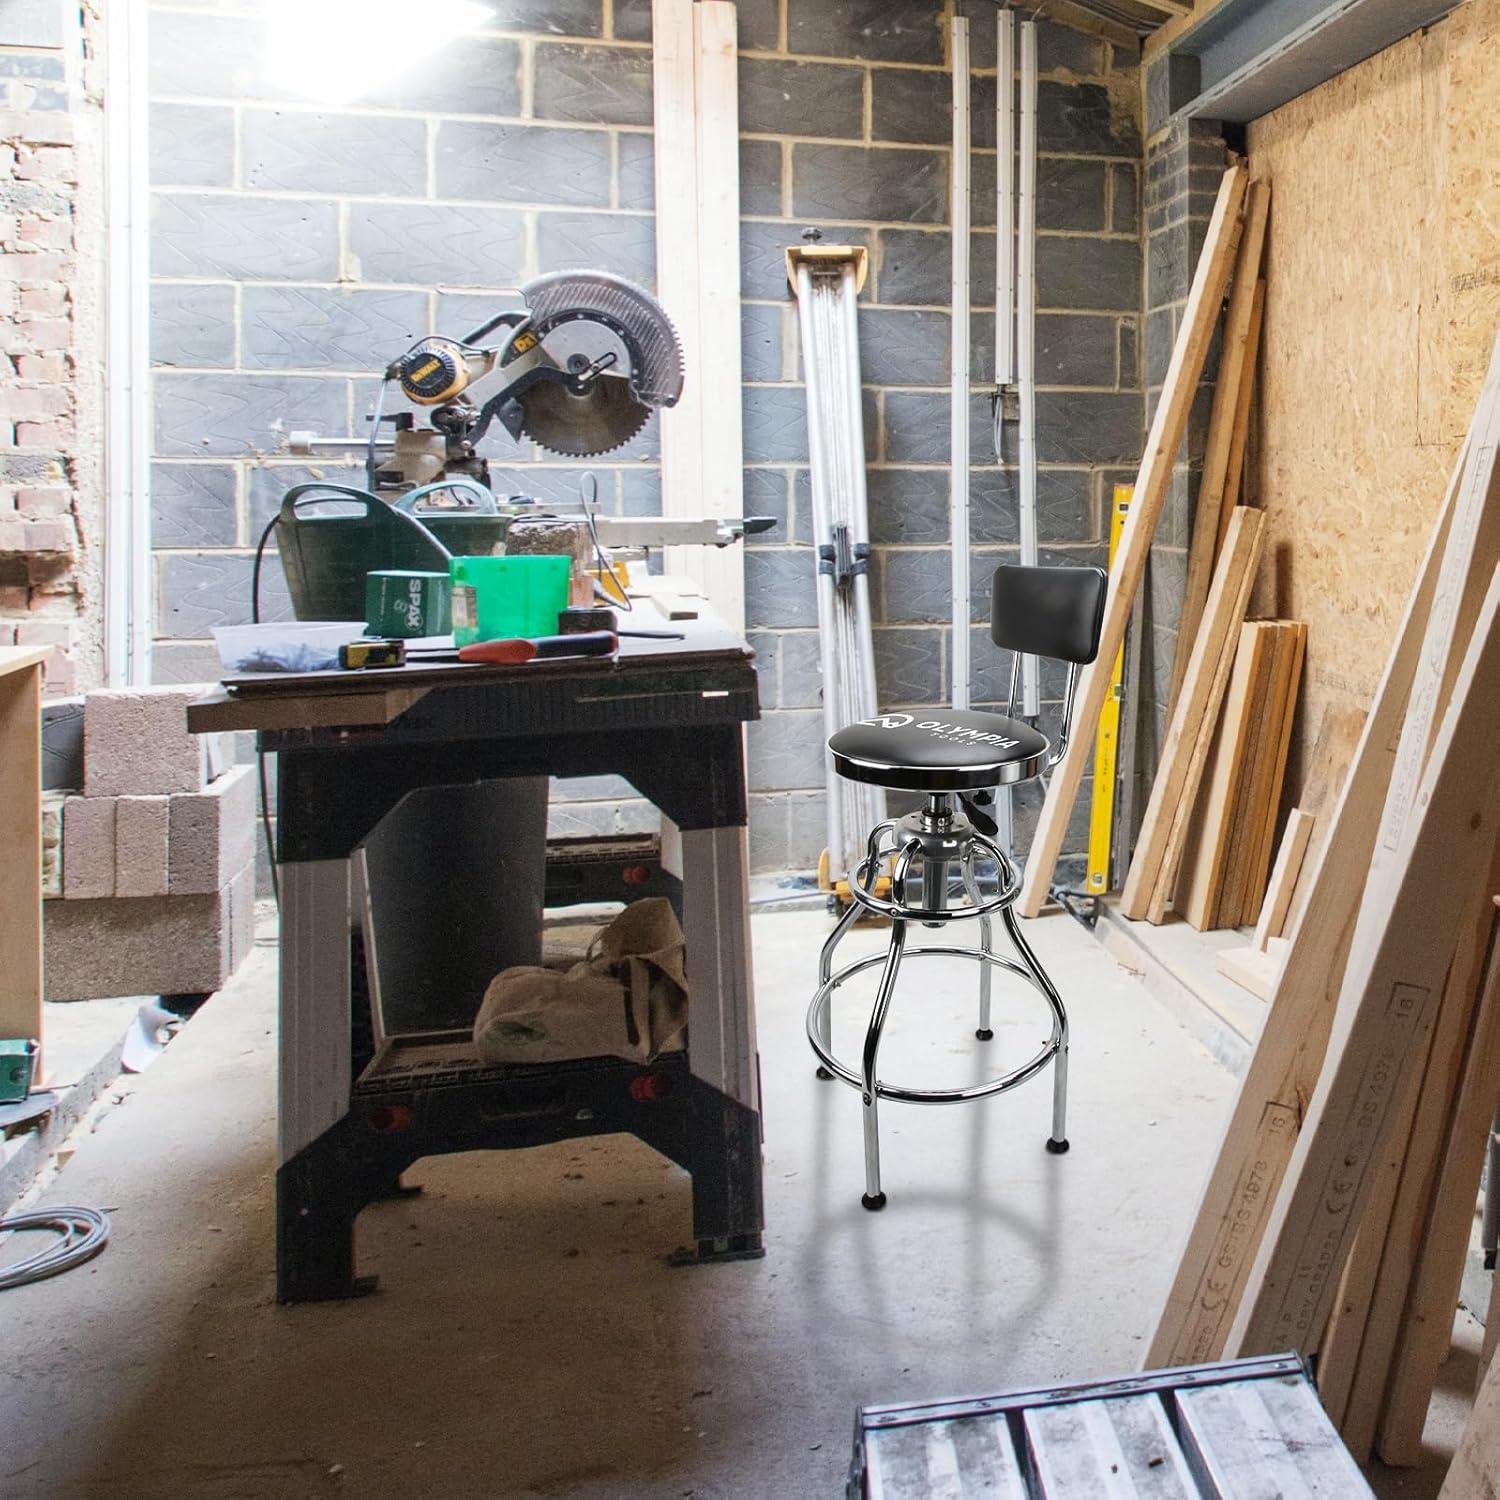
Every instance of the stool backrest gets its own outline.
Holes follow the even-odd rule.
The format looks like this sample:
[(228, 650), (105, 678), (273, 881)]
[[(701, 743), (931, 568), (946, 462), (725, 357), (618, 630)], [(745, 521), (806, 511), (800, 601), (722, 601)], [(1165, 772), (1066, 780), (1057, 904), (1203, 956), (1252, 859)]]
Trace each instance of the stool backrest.
[(1064, 566), (1029, 566), (1005, 564), (998, 567), (993, 577), (991, 638), (996, 646), (1020, 654), (1047, 657), (1082, 666), (1094, 660), (1099, 649), (1108, 575), (1098, 567)]

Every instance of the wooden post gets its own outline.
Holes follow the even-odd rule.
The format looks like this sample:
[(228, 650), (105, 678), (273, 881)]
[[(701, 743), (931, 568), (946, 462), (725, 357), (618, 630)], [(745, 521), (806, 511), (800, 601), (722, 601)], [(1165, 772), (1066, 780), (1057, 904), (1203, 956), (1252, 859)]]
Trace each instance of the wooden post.
[(1500, 1494), (1500, 1360), (1492, 1360), (1444, 1481), (1438, 1500), (1495, 1500)]
[(1030, 852), (1018, 908), (1022, 915), (1035, 916), (1044, 904), (1080, 785), (1091, 759), (1095, 728), (1109, 685), (1111, 671), (1145, 569), (1155, 528), (1167, 493), (1201, 372), (1212, 338), (1237, 246), (1246, 178), (1244, 166), (1234, 165), (1225, 173), (1184, 310), (1177, 340), (1148, 434), (1133, 500), (1111, 571), (1098, 656), (1081, 674), (1069, 748), (1053, 774)]
[[(682, 341), (685, 371), (683, 395), (677, 406), (661, 413), (663, 516), (742, 516), (743, 494), (736, 6), (726, 0), (653, 0), (653, 89), (655, 120), (657, 275), (659, 296)], [(743, 548), (671, 547), (664, 561), (667, 572), (691, 576), (731, 629), (744, 629)]]

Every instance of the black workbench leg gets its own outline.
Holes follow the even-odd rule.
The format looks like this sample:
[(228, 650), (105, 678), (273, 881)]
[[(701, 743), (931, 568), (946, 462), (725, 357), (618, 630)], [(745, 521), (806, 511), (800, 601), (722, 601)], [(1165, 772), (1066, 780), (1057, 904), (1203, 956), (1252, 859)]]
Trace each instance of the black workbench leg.
[(373, 1278), (357, 1278), (354, 1269), (354, 1223), (360, 1204), (347, 1196), (347, 1181), (340, 1181), (339, 1158), (329, 1155), (325, 1170), (317, 1144), (281, 1167), (277, 1173), (277, 1299), (283, 1303), (351, 1298), (373, 1289)]
[(705, 1089), (708, 1098), (695, 1115), (692, 1151), (693, 1228), (698, 1260), (756, 1258), (763, 1255), (762, 1231), (764, 1226), (760, 1122), (758, 1114), (732, 1099)]

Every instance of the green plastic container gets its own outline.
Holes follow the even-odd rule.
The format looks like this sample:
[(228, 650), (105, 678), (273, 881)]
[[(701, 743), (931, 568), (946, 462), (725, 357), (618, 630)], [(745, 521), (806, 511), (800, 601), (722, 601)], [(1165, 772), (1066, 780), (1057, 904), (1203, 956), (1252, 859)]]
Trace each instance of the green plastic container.
[(554, 635), (558, 630), (558, 615), (568, 604), (572, 558), (561, 555), (521, 555), (512, 557), (474, 556), (454, 557), (448, 566), (453, 584), (452, 614), (455, 645), (460, 646), (480, 641)]

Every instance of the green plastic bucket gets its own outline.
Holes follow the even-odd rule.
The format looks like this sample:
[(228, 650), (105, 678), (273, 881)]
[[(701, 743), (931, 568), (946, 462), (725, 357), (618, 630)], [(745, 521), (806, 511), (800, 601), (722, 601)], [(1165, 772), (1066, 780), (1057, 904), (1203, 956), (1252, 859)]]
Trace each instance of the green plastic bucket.
[[(496, 514), (493, 496), (474, 480), (456, 479), (422, 487), (390, 503), (352, 486), (318, 482), (296, 486), (286, 492), (277, 519), (277, 542), (296, 618), (305, 621), (358, 619), (365, 616), (367, 574), (387, 570), (446, 572), (451, 556), (486, 553), (504, 542), (510, 518)], [(421, 501), (437, 490), (454, 490), (473, 495), (475, 506), (465, 510), (418, 510)]]
[(454, 557), (448, 567), (454, 584), (452, 607), (455, 645), (460, 646), (479, 641), (553, 635), (558, 632), (558, 615), (568, 604), (572, 559), (564, 555)]

